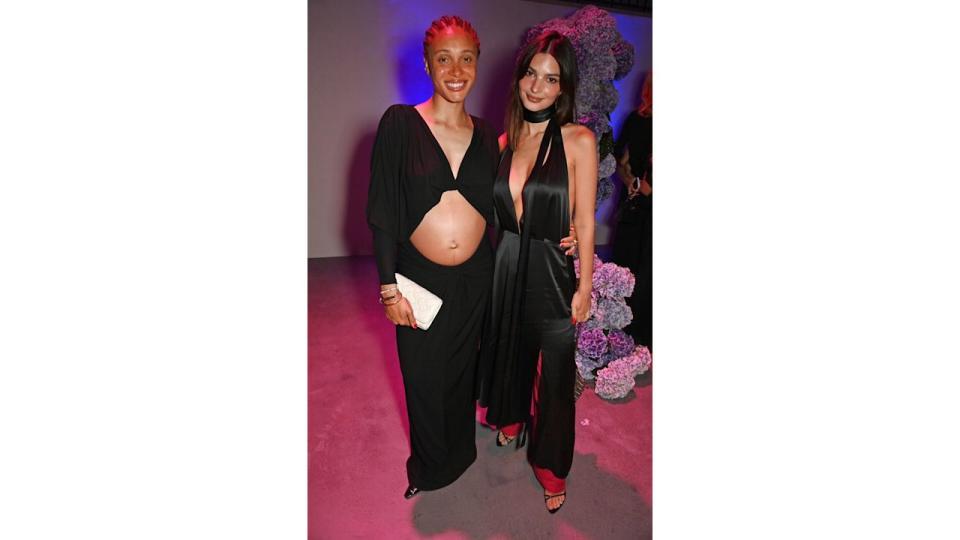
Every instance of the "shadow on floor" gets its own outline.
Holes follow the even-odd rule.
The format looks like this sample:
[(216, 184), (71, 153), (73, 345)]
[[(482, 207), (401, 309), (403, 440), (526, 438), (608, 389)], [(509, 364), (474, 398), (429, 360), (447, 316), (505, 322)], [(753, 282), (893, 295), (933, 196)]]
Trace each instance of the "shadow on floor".
[(598, 468), (596, 456), (576, 453), (567, 485), (569, 497), (560, 512), (552, 515), (546, 511), (540, 486), (536, 481), (526, 459), (526, 449), (500, 448), (495, 446), (495, 432), (478, 425), (477, 430), (478, 459), (458, 481), (442, 490), (423, 493), (417, 496), (413, 513), (413, 526), (424, 538), (453, 530), (475, 540), (493, 537), (515, 539), (558, 538), (561, 523), (589, 538), (638, 540), (651, 538), (652, 510), (630, 484)]

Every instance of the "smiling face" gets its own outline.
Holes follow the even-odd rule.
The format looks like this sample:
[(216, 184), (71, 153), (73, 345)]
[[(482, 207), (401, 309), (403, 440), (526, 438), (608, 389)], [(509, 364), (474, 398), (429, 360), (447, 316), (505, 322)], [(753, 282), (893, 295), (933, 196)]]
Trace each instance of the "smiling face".
[(558, 62), (552, 55), (545, 53), (537, 53), (531, 60), (527, 70), (518, 83), (520, 99), (524, 107), (531, 111), (538, 111), (552, 106), (562, 92), (560, 82), (561, 70)]
[(427, 48), (427, 54), (425, 60), (426, 66), (434, 87), (434, 94), (452, 103), (464, 102), (474, 83), (476, 76), (476, 66), (478, 55), (478, 49), (474, 39), (461, 29), (453, 27), (446, 29), (434, 38)]

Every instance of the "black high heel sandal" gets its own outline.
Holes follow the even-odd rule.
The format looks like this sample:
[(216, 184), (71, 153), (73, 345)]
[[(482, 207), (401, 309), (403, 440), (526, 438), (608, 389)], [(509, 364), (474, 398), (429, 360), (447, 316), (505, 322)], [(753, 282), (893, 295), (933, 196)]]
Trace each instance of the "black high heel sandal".
[(565, 503), (566, 497), (566, 492), (564, 492), (551, 495), (544, 494), (545, 499), (545, 503), (547, 503), (552, 499), (559, 497), (564, 497), (563, 502), (560, 503), (560, 505), (553, 509), (550, 509), (548, 505), (547, 509), (549, 513), (553, 514), (560, 510)]
[(409, 484), (406, 490), (403, 495), (405, 499), (409, 499), (413, 497), (421, 491), (420, 489), (415, 487)]
[(517, 437), (509, 437), (502, 432), (503, 431), (498, 431), (496, 442), (497, 447), (503, 447), (507, 446), (513, 442)]

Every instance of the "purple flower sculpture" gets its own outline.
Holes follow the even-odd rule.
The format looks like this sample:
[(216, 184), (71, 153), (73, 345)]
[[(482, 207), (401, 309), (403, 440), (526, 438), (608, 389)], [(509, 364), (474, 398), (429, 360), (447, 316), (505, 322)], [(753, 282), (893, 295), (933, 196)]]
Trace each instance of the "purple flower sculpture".
[[(635, 384), (634, 377), (647, 371), (651, 364), (650, 351), (645, 347), (636, 345), (632, 337), (621, 330), (632, 321), (632, 313), (624, 298), (631, 295), (635, 286), (635, 279), (630, 270), (612, 263), (605, 263), (594, 254), (593, 289), (591, 295), (591, 307), (588, 319), (578, 325), (578, 337), (575, 361), (580, 375), (586, 380), (596, 380), (594, 391), (603, 399), (618, 399), (628, 394)], [(580, 260), (575, 258), (574, 264), (576, 275), (580, 277)]]

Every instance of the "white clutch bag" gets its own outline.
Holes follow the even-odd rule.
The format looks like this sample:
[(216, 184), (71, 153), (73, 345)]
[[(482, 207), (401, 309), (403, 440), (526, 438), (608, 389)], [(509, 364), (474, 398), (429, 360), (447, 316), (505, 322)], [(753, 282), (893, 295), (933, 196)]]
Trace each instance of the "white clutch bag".
[(425, 330), (429, 328), (440, 309), (442, 305), (442, 300), (437, 296), (413, 281), (399, 273), (395, 273), (396, 280), (398, 289), (404, 298), (406, 298), (411, 305), (418, 328)]

